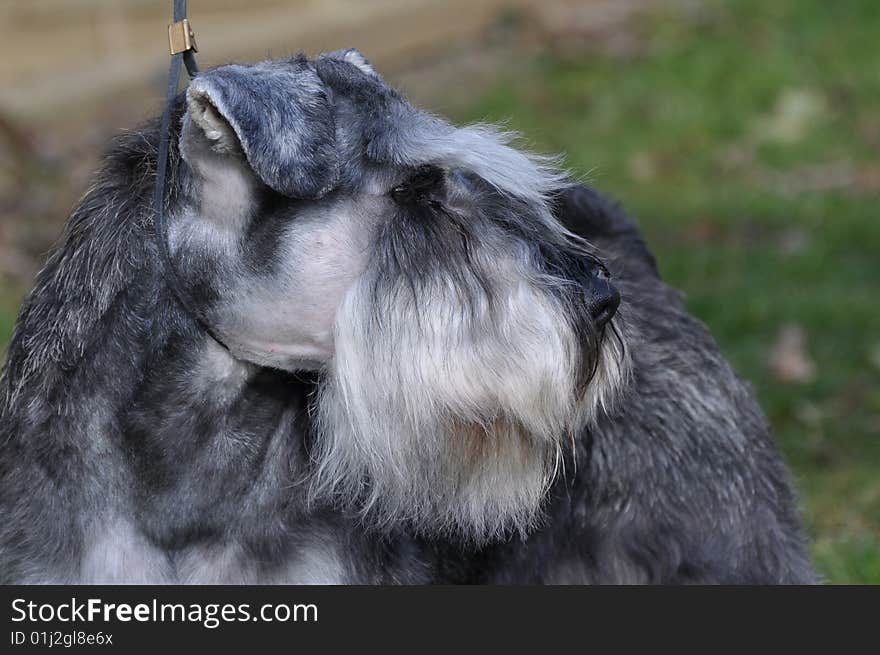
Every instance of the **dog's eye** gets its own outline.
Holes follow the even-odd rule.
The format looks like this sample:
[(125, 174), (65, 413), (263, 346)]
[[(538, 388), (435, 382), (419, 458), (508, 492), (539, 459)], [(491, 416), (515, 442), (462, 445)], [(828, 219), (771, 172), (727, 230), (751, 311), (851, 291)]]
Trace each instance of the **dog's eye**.
[(427, 196), (428, 193), (436, 189), (442, 183), (443, 177), (443, 172), (439, 167), (428, 165), (419, 167), (407, 181), (391, 189), (390, 194), (395, 201), (401, 203), (409, 203), (416, 202)]
[(611, 275), (609, 271), (604, 264), (598, 264), (595, 270), (595, 274), (598, 279), (605, 280), (611, 280)]

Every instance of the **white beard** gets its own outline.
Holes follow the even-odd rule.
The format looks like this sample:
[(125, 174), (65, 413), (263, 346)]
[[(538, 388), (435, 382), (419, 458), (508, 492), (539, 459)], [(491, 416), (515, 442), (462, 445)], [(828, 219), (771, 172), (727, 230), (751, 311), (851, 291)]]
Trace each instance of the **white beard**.
[(603, 355), (587, 389), (578, 388), (581, 357), (576, 336), (558, 301), (524, 276), (504, 276), (492, 303), (478, 293), (469, 310), (462, 310), (461, 291), (441, 282), (422, 292), (418, 303), (405, 287), (383, 295), (378, 308), (366, 276), (349, 291), (337, 314), (334, 355), (316, 401), (315, 474), (311, 485), (314, 497), (329, 498), (361, 509), (369, 525), (387, 529), (402, 523), (422, 534), (441, 534), (478, 543), (511, 531), (525, 532), (540, 519), (542, 502), (560, 464), (562, 453), (624, 378), (623, 354), (614, 339), (603, 339)]

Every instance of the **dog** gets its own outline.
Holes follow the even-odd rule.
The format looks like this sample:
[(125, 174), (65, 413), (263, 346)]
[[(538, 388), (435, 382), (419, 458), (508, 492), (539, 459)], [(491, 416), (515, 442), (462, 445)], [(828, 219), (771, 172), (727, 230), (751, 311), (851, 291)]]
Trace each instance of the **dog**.
[(150, 197), (156, 181), (158, 124), (121, 136), (66, 225), (65, 234), (23, 304), (0, 383), (0, 577), (4, 583), (291, 583), (301, 584), (545, 583), (808, 583), (816, 581), (788, 477), (753, 394), (726, 363), (704, 326), (685, 312), (678, 294), (664, 283), (635, 223), (614, 204), (561, 171), (557, 162), (515, 149), (507, 134), (485, 125), (456, 126), (412, 106), (355, 50), (244, 65), (230, 64), (199, 74), (176, 101), (166, 191), (167, 233), (157, 233)]

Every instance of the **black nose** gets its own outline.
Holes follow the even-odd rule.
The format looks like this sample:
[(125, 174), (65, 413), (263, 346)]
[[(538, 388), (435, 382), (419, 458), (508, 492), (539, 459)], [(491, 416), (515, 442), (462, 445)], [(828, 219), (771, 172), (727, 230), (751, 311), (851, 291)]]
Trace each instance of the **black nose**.
[(589, 310), (597, 328), (602, 328), (609, 322), (616, 312), (620, 303), (620, 295), (617, 289), (611, 284), (609, 274), (604, 267), (598, 266), (593, 269), (589, 283), (588, 294)]

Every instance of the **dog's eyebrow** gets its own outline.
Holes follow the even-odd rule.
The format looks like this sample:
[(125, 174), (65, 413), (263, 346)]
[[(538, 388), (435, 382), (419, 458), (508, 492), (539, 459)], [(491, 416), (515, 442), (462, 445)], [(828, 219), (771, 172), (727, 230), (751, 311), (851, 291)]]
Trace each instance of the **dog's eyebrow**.
[(433, 162), (453, 168), (458, 167), (471, 171), (505, 194), (537, 202), (545, 201), (552, 193), (565, 183), (566, 176), (558, 167), (558, 160), (519, 150), (508, 145), (518, 136), (514, 133), (502, 131), (489, 125), (474, 124), (448, 131), (441, 139), (427, 138), (422, 143), (421, 154)]
[(367, 153), (372, 160), (412, 167), (424, 164), (432, 164), (452, 169), (459, 168), (470, 171), (506, 195), (533, 202), (545, 202), (555, 191), (567, 185), (568, 175), (560, 168), (558, 159), (539, 155), (510, 146), (517, 137), (515, 133), (502, 130), (490, 125), (477, 123), (461, 127), (456, 127), (439, 118), (421, 112), (409, 106), (407, 110), (389, 119), (385, 129), (378, 132), (368, 144)]

